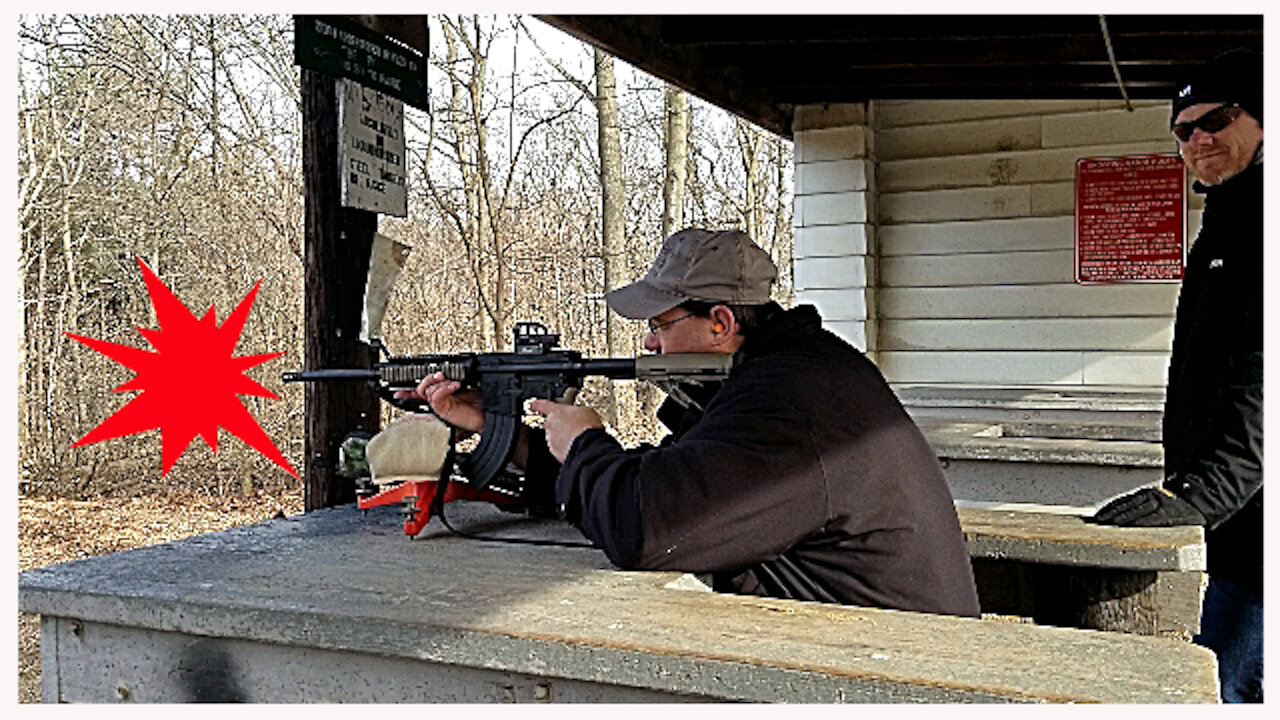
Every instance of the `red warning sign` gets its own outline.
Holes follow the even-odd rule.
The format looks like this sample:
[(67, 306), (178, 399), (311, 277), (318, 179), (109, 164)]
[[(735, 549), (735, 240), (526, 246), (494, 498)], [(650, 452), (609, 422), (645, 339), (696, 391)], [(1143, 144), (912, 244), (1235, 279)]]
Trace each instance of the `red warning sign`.
[(1183, 163), (1177, 154), (1155, 154), (1108, 158), (1082, 158), (1076, 164), (1076, 226), (1075, 241), (1076, 281), (1082, 283), (1149, 281), (1179, 281), (1183, 275), (1185, 252), (1186, 177)]

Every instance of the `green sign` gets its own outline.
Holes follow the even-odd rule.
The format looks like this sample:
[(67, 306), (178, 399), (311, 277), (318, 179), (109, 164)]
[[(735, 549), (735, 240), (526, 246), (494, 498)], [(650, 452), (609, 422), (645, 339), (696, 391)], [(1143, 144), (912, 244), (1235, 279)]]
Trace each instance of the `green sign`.
[(427, 109), (426, 60), (420, 52), (341, 16), (322, 16), (294, 15), (295, 63), (300, 66), (356, 81), (362, 85), (378, 90), (420, 109)]

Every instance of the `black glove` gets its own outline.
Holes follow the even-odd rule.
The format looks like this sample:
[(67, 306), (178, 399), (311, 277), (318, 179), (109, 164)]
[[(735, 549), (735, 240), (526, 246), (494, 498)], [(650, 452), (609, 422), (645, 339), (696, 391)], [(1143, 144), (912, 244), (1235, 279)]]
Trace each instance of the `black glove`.
[(1191, 504), (1163, 488), (1143, 488), (1113, 500), (1103, 507), (1089, 520), (1093, 523), (1123, 526), (1158, 527), (1180, 525), (1204, 525), (1207, 521), (1203, 514)]

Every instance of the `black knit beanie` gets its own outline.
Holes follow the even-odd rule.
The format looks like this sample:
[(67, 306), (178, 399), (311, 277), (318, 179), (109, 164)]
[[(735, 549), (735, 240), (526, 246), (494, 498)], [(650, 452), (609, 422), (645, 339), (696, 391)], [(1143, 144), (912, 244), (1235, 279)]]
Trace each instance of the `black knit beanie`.
[(1201, 103), (1232, 103), (1238, 105), (1261, 124), (1263, 120), (1263, 101), (1262, 58), (1260, 54), (1247, 49), (1237, 49), (1221, 54), (1200, 68), (1190, 82), (1181, 88), (1173, 101), (1170, 122), (1171, 129), (1180, 112), (1187, 107)]

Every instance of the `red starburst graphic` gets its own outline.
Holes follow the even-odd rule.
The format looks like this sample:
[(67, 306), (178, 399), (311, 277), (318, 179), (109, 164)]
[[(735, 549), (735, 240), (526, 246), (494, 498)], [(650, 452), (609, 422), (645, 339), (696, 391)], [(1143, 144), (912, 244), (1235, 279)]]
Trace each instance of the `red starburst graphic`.
[(139, 391), (143, 392), (71, 446), (81, 446), (155, 429), (162, 431), (162, 476), (166, 474), (198, 434), (216, 453), (218, 427), (224, 428), (295, 476), (299, 475), (236, 396), (247, 395), (280, 399), (277, 395), (245, 375), (243, 371), (285, 354), (279, 353), (234, 357), (233, 353), (261, 283), (257, 283), (219, 327), (213, 306), (199, 319), (166, 287), (144, 262), (138, 258), (160, 329), (137, 328), (156, 353), (69, 333), (65, 334), (137, 372), (134, 378), (116, 388), (114, 392)]

